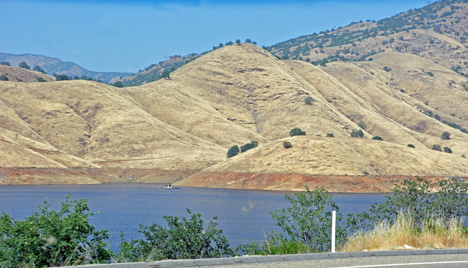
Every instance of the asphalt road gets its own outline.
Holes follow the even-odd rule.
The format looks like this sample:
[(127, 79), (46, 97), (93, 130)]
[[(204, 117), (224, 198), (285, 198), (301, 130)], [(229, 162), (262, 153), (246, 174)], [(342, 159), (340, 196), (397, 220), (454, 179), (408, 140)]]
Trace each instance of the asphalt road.
[(272, 262), (252, 264), (236, 264), (217, 266), (199, 266), (199, 267), (222, 268), (230, 267), (241, 268), (297, 268), (301, 267), (332, 268), (359, 268), (370, 267), (374, 268), (383, 267), (390, 267), (401, 268), (405, 267), (418, 268), (433, 268), (448, 267), (453, 268), (464, 267), (468, 267), (468, 254), (448, 254), (444, 255), (431, 255), (409, 256), (374, 257), (347, 258), (335, 259), (308, 260), (300, 261)]
[(330, 268), (365, 268), (390, 267), (433, 268), (446, 267), (451, 268), (468, 267), (468, 249), (459, 249), (445, 250), (413, 250), (391, 251), (358, 252), (344, 253), (324, 253), (285, 255), (263, 256), (249, 256), (228, 258), (208, 259), (186, 260), (169, 260), (146, 263), (125, 263), (96, 265), (74, 266), (78, 268), (176, 268), (189, 267), (224, 268), (230, 267), (239, 268), (286, 268), (313, 267), (321, 268), (325, 267)]

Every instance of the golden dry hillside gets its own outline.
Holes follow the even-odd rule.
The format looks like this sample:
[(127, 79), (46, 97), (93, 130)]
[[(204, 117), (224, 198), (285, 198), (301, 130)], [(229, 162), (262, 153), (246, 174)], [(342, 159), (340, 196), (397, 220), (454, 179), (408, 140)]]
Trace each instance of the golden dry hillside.
[[(305, 183), (304, 176), (357, 176), (361, 180), (367, 178), (399, 176), (447, 176), (468, 177), (468, 135), (463, 132), (467, 126), (466, 109), (468, 94), (462, 87), (463, 76), (418, 56), (407, 57), (403, 54), (391, 53), (376, 54), (372, 62), (337, 62), (318, 67), (303, 61), (281, 61), (263, 49), (248, 43), (224, 47), (202, 56), (176, 70), (169, 78), (135, 87), (119, 88), (97, 82), (78, 80), (40, 83), (0, 82), (0, 153), (0, 166), (7, 168), (29, 167), (63, 169), (71, 168), (98, 170), (103, 172), (80, 172), (70, 177), (69, 183), (84, 182), (83, 178), (89, 176), (89, 182), (104, 181), (175, 181), (182, 185), (243, 188), (298, 189)], [(246, 144), (253, 140), (259, 143), (258, 147), (228, 159), (225, 154), (231, 146)], [(271, 181), (271, 185), (249, 186), (260, 178), (282, 176), (283, 180)], [(289, 130), (299, 127), (308, 134), (300, 137), (289, 137)], [(363, 130), (363, 138), (350, 138), (352, 130)], [(388, 187), (371, 186), (366, 191), (386, 191)], [(160, 175), (149, 180), (146, 170), (152, 170)], [(9, 183), (21, 183), (20, 179), (7, 176)], [(432, 150), (434, 145), (439, 146), (451, 154)], [(338, 183), (334, 187), (340, 191), (350, 190)], [(128, 170), (145, 177), (140, 179), (131, 176)], [(291, 142), (292, 148), (284, 149), (283, 141)], [(441, 139), (444, 132), (450, 133), (450, 139)], [(41, 176), (56, 176), (44, 171)], [(301, 178), (292, 183), (294, 175)], [(383, 141), (373, 140), (378, 135)], [(437, 85), (437, 90), (429, 85)]]
[(24, 82), (44, 82), (55, 81), (55, 77), (36, 71), (32, 71), (25, 69), (17, 67), (2, 65), (0, 65), (0, 81)]

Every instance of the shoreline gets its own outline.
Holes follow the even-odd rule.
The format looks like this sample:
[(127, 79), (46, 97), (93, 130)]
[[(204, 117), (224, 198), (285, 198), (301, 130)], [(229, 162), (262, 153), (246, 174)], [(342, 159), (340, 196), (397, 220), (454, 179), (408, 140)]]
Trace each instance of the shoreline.
[[(7, 185), (58, 185), (81, 184), (124, 183), (170, 183), (178, 187), (195, 187), (224, 189), (293, 192), (304, 191), (306, 184), (309, 188), (324, 187), (329, 193), (390, 193), (394, 185), (406, 179), (417, 177), (412, 175), (373, 176), (357, 175), (328, 175), (252, 173), (230, 172), (217, 173), (213, 172), (205, 172), (198, 170), (177, 170), (143, 169), (97, 168), (36, 168), (32, 167), (20, 168), (2, 168), (0, 170), (0, 186)], [(444, 178), (460, 177), (454, 176), (419, 176), (430, 180)], [(465, 176), (460, 179), (468, 180)]]

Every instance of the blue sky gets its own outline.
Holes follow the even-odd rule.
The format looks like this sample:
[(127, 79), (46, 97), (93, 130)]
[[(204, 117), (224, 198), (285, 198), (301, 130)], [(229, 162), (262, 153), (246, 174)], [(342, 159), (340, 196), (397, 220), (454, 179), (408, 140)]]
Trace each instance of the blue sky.
[(199, 53), (212, 49), (216, 44), (249, 38), (257, 42), (259, 46), (267, 46), (299, 36), (347, 25), (351, 22), (368, 19), (377, 20), (414, 8), (418, 8), (431, 3), (426, 0), (335, 0), (331, 1), (317, 0), (253, 0), (225, 1), (203, 0), (173, 1), (137, 0), (0, 0), (0, 24), (2, 28), (0, 36), (0, 52), (17, 54), (28, 53), (57, 57), (64, 61), (72, 61), (92, 71), (112, 71), (135, 72), (149, 65), (166, 59), (172, 55), (184, 55), (194, 52)]

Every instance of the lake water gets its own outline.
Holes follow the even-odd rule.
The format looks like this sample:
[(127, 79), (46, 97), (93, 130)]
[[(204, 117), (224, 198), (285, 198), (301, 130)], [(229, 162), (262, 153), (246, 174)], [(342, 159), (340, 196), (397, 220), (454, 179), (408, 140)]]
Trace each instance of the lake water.
[[(264, 240), (264, 233), (278, 230), (270, 216), (270, 211), (281, 209), (289, 206), (289, 202), (284, 198), (285, 194), (294, 194), (289, 192), (255, 191), (182, 187), (178, 189), (167, 190), (160, 184), (125, 184), (73, 185), (18, 186), (0, 186), (0, 212), (5, 212), (17, 220), (21, 220), (37, 211), (37, 207), (41, 205), (46, 201), (51, 204), (54, 210), (58, 210), (69, 192), (72, 199), (87, 199), (90, 207), (90, 212), (101, 212), (92, 217), (90, 221), (99, 230), (105, 229), (109, 230), (111, 249), (117, 251), (120, 240), (120, 234), (123, 230), (127, 237), (141, 238), (138, 232), (139, 224), (150, 225), (154, 222), (165, 226), (164, 215), (172, 215), (182, 217), (188, 217), (186, 209), (191, 209), (193, 213), (201, 213), (203, 221), (207, 222), (215, 216), (219, 217), (217, 222), (232, 246), (246, 243), (251, 239)], [(333, 194), (334, 199), (343, 214), (360, 212), (368, 209), (371, 203), (384, 201), (386, 194)]]

